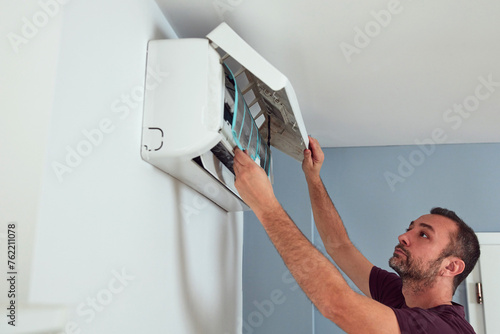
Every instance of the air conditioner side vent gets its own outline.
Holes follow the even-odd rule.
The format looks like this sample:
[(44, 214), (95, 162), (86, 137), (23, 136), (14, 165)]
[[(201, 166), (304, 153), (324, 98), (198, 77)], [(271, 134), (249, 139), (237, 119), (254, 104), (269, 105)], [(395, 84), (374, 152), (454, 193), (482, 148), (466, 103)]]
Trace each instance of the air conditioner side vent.
[(230, 170), (232, 174), (235, 174), (233, 168), (233, 162), (234, 164), (233, 156), (226, 148), (221, 141), (218, 144), (211, 149), (211, 151), (217, 158), (222, 163)]

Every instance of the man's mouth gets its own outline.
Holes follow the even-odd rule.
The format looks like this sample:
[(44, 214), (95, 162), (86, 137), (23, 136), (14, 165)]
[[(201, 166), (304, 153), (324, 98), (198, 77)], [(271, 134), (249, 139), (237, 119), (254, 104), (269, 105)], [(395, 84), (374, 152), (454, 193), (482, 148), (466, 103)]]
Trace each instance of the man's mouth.
[(398, 246), (396, 246), (394, 252), (394, 254), (401, 254), (406, 256), (407, 258), (407, 254), (406, 251), (404, 251), (402, 247)]

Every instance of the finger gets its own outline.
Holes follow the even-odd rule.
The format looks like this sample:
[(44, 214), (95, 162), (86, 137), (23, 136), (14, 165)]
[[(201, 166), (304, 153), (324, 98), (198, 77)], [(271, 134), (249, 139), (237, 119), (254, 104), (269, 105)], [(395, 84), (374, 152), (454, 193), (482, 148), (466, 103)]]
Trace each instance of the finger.
[(305, 149), (303, 153), (304, 155), (304, 160), (308, 161), (311, 157), (312, 153), (310, 149)]
[(310, 136), (309, 137), (309, 146), (311, 150), (312, 150), (316, 149), (319, 144), (319, 142), (314, 138)]
[(237, 147), (235, 147), (234, 150), (234, 162), (242, 163), (241, 162), (241, 157), (242, 151)]
[(312, 152), (313, 158), (315, 157), (313, 156), (322, 156), (323, 154), (319, 141), (311, 137), (312, 140), (310, 142), (310, 148)]
[(234, 150), (235, 155), (234, 156), (234, 164), (244, 165), (247, 163), (247, 159), (251, 159), (248, 154), (248, 152), (245, 152), (240, 149), (237, 147), (235, 147)]

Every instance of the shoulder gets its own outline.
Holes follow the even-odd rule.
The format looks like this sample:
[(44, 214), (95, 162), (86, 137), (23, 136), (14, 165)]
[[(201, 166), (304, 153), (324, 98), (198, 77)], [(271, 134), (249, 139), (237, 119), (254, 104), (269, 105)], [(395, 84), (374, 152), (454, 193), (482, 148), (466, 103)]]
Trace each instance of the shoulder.
[(411, 308), (404, 307), (400, 309), (392, 309), (395, 313), (402, 333), (457, 334), (457, 333), (468, 334), (473, 334), (475, 333), (472, 327), (465, 319), (465, 314), (462, 306), (457, 304), (452, 305), (442, 305), (431, 309)]

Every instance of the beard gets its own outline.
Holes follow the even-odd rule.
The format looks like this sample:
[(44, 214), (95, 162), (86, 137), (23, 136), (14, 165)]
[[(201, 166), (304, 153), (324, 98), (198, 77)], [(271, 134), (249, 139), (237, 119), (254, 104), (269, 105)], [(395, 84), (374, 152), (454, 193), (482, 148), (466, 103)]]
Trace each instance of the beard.
[(429, 261), (426, 263), (419, 259), (414, 259), (409, 251), (400, 245), (396, 246), (396, 247), (404, 252), (406, 256), (399, 254), (394, 254), (389, 260), (389, 265), (401, 278), (404, 284), (411, 286), (415, 293), (426, 290), (428, 288), (432, 287), (438, 275), (441, 263), (444, 258), (442, 253), (436, 260)]

